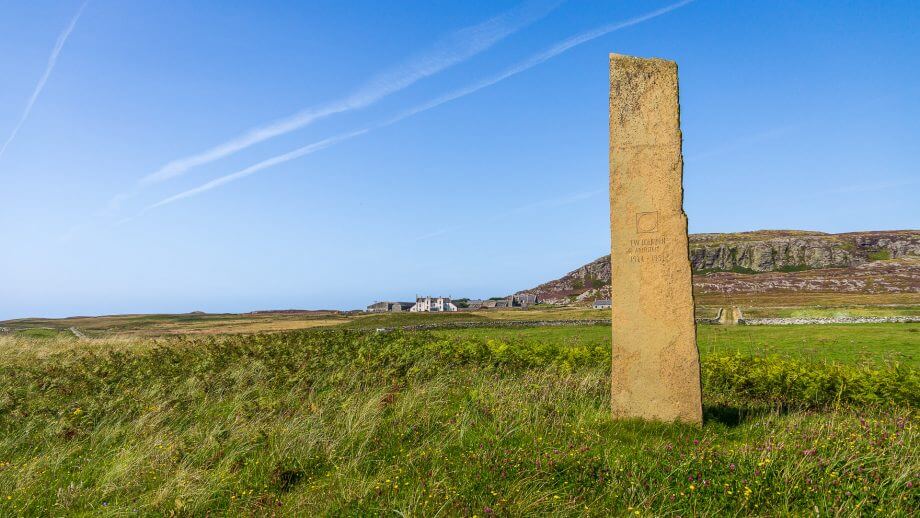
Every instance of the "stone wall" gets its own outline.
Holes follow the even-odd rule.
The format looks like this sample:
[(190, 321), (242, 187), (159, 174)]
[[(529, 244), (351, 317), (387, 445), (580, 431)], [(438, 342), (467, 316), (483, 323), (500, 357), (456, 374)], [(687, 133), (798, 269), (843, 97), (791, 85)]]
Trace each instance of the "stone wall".
[(805, 318), (777, 318), (743, 319), (737, 323), (744, 325), (798, 325), (843, 324), (887, 323), (920, 323), (920, 316), (893, 316), (891, 317), (827, 317)]

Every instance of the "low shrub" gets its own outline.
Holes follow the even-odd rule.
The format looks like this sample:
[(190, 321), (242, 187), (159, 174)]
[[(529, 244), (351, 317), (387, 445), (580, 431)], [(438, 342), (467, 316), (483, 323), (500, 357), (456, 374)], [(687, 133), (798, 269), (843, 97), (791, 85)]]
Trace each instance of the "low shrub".
[(702, 363), (703, 386), (708, 399), (720, 403), (767, 404), (783, 408), (818, 408), (836, 404), (905, 405), (916, 407), (920, 402), (920, 375), (916, 369), (896, 364), (882, 367), (860, 366), (825, 363), (819, 364), (776, 357), (758, 357), (736, 354), (711, 356)]

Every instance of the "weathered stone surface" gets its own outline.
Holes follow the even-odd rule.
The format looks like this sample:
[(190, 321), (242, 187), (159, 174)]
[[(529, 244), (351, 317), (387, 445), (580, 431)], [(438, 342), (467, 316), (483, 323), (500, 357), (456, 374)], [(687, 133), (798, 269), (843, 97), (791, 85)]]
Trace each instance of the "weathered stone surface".
[(697, 351), (686, 218), (683, 208), (681, 137), (676, 63), (658, 59), (644, 59), (612, 54), (610, 58), (610, 164), (612, 315), (613, 348), (611, 405), (614, 417), (700, 423), (702, 419), (699, 355)]
[(863, 232), (839, 234), (797, 231), (762, 231), (734, 234), (698, 234), (690, 237), (690, 256), (693, 270), (702, 272), (717, 271), (762, 272), (802, 269), (833, 268), (852, 267), (881, 259), (893, 259), (920, 255), (920, 232), (914, 231)]

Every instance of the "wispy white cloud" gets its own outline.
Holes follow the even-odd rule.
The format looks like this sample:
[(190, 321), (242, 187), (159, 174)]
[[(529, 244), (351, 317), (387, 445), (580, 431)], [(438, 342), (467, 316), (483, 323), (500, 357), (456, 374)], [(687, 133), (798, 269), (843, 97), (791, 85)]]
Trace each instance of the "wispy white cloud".
[(920, 179), (910, 179), (888, 180), (882, 180), (857, 184), (844, 185), (823, 191), (823, 194), (851, 194), (898, 189), (920, 183)]
[(690, 3), (695, 0), (684, 0), (621, 22), (609, 24), (566, 39), (539, 53), (515, 65), (496, 75), (480, 81), (464, 88), (454, 91), (402, 113), (389, 122), (392, 123), (451, 101), (471, 94), (523, 72), (567, 51), (574, 47), (610, 33), (639, 24), (668, 13)]
[(368, 132), (372, 128), (365, 128), (359, 130), (329, 138), (298, 148), (290, 152), (270, 158), (231, 174), (223, 176), (205, 183), (197, 187), (182, 192), (164, 199), (145, 208), (136, 215), (120, 220), (117, 224), (124, 224), (152, 210), (202, 193), (240, 179), (276, 165), (305, 156)]
[(325, 139), (277, 156), (268, 159), (231, 174), (220, 177), (197, 187), (183, 192), (160, 201), (150, 206), (149, 209), (153, 209), (190, 197), (253, 174), (273, 166), (308, 155), (343, 141), (350, 139), (368, 132), (370, 128), (360, 130)]
[(0, 157), (2, 157), (9, 144), (14, 140), (22, 126), (27, 119), (38, 97), (42, 91), (52, 72), (57, 62), (60, 53), (87, 5), (90, 0), (86, 0), (81, 6), (65, 28), (60, 34), (52, 51), (45, 69), (37, 84), (28, 100), (21, 116), (11, 133), (0, 149)]
[(140, 180), (141, 186), (156, 183), (184, 174), (191, 169), (226, 157), (261, 142), (305, 127), (320, 119), (336, 114), (366, 107), (423, 79), (469, 59), (491, 47), (503, 39), (542, 18), (558, 6), (562, 0), (539, 0), (527, 2), (513, 9), (479, 24), (461, 29), (442, 38), (430, 50), (411, 57), (404, 63), (374, 78), (362, 87), (344, 98), (304, 110), (289, 117), (252, 129), (237, 137), (199, 153), (171, 161)]
[(798, 123), (777, 127), (756, 133), (735, 138), (724, 144), (719, 147), (693, 154), (688, 155), (684, 157), (684, 162), (694, 162), (708, 159), (726, 154), (749, 147), (749, 146), (785, 136), (799, 128), (802, 124)]
[(426, 240), (441, 236), (464, 227), (464, 225), (457, 225), (453, 226), (441, 228), (426, 234), (417, 237), (414, 241), (419, 241)]
[(542, 63), (576, 46), (609, 33), (638, 24), (665, 14), (690, 3), (695, 0), (684, 0), (657, 10), (620, 22), (607, 25), (567, 39), (515, 65), (496, 75), (464, 88), (459, 89), (405, 111), (382, 123), (353, 132), (347, 133), (311, 144), (289, 153), (277, 156), (245, 169), (219, 178), (160, 201), (147, 207), (141, 214), (158, 207), (199, 194), (267, 168), (305, 155), (358, 136), (379, 128), (391, 125), (412, 116), (465, 96), (504, 80)]
[(502, 220), (520, 213), (529, 213), (541, 209), (554, 208), (569, 205), (583, 201), (607, 192), (607, 189), (596, 189), (596, 190), (572, 193), (562, 196), (530, 203), (526, 204), (501, 212), (494, 214), (489, 218), (479, 223), (470, 223), (445, 227), (417, 237), (414, 241), (419, 241), (426, 240), (441, 236), (461, 229)]

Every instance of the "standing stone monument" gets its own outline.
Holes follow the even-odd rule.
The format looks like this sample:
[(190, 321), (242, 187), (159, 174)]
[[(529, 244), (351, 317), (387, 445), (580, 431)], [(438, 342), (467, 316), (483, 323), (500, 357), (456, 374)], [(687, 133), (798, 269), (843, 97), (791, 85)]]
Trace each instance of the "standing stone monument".
[(683, 210), (681, 135), (679, 117), (677, 63), (659, 59), (646, 59), (610, 54), (610, 166), (612, 317), (612, 412), (614, 417), (702, 423), (702, 412), (699, 355), (697, 350), (686, 216)]

